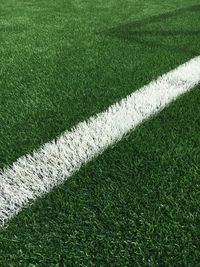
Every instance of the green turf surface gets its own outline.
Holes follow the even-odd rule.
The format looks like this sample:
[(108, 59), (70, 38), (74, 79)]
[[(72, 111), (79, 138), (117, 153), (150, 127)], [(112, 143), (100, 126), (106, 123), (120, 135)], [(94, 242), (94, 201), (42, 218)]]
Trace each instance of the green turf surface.
[(36, 264), (32, 266), (193, 266), (198, 266), (200, 258), (199, 243), (200, 230), (199, 225), (200, 216), (199, 189), (200, 161), (199, 154), (200, 140), (199, 136), (200, 126), (199, 120), (200, 108), (200, 93), (199, 87), (174, 103), (156, 117), (144, 123), (122, 141), (113, 148), (108, 149), (105, 153), (92, 162), (82, 168), (80, 172), (72, 177), (65, 185), (55, 189), (44, 198), (38, 200), (29, 208), (20, 213), (17, 217), (10, 222), (7, 228), (1, 231), (0, 237), (2, 254), (0, 258), (1, 266), (30, 266), (27, 264)]
[(0, 73), (1, 77), (0, 104), (0, 167), (6, 166), (22, 155), (29, 153), (35, 148), (54, 138), (62, 132), (94, 114), (103, 110), (110, 105), (165, 72), (177, 66), (198, 54), (200, 49), (199, 18), (199, 6), (194, 6), (199, 2), (184, 0), (181, 4), (172, 0), (165, 3), (161, 1), (119, 1), (114, 0), (104, 1), (30, 1), (8, 0), (0, 4), (1, 39), (0, 54), (1, 52)]
[[(26, 1), (9, 0), (0, 4), (1, 40), (0, 51), (2, 58), (0, 66), (0, 167), (6, 166), (22, 155), (28, 153), (77, 123), (106, 108), (110, 105), (163, 73), (200, 54), (200, 8), (197, 1), (162, 1), (158, 0), (144, 1), (109, 0), (105, 1)], [(156, 117), (139, 127), (113, 148), (108, 149), (104, 154), (83, 168), (67, 182), (22, 212), (0, 231), (0, 266), (167, 266), (199, 266), (200, 259), (199, 224), (200, 207), (199, 188), (200, 165), (199, 152), (200, 141), (199, 134), (200, 96), (199, 87), (178, 100)]]

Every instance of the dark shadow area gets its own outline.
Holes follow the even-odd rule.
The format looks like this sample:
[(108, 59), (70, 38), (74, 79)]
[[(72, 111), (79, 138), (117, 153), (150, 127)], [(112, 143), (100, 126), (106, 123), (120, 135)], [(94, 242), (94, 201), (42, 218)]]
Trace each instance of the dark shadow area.
[(115, 28), (112, 28), (107, 32), (112, 33), (116, 33), (117, 30), (131, 30), (134, 28), (138, 28), (146, 25), (152, 23), (160, 22), (164, 20), (169, 18), (176, 17), (185, 13), (186, 12), (200, 12), (200, 5), (194, 5), (189, 7), (180, 9), (165, 13), (153, 16), (148, 17), (134, 22), (121, 25)]
[[(140, 43), (144, 46), (160, 47), (164, 47), (171, 50), (187, 52), (194, 54), (200, 53), (198, 51), (192, 50), (188, 47), (184, 47), (180, 45), (176, 46), (176, 43), (168, 44), (162, 43), (159, 38), (166, 37), (170, 38), (177, 37), (197, 36), (198, 34), (200, 37), (200, 30), (188, 30), (183, 28), (183, 23), (181, 23), (177, 28), (177, 25), (171, 29), (162, 30), (163, 27), (159, 28), (159, 23), (163, 23), (165, 20), (170, 19), (182, 18), (183, 21), (185, 20), (185, 25), (189, 25), (192, 21), (192, 17), (195, 13), (200, 15), (200, 5), (194, 5), (189, 7), (180, 9), (162, 14), (145, 18), (141, 20), (135, 21), (131, 23), (127, 23), (123, 25), (120, 25), (105, 32), (98, 33), (111, 37), (118, 38), (125, 41)], [(191, 21), (189, 21), (187, 16), (188, 12), (191, 13)], [(151, 27), (150, 30), (144, 28), (146, 27)], [(155, 36), (157, 38), (155, 41)]]
[(159, 31), (153, 30), (145, 31), (145, 30), (143, 31), (131, 31), (126, 33), (128, 34), (132, 34), (136, 36), (137, 35), (146, 34), (144, 35), (158, 36), (156, 35), (163, 36), (174, 36), (185, 35), (183, 36), (189, 35), (189, 36), (193, 35), (200, 34), (200, 31), (183, 31), (185, 30), (181, 31), (163, 31), (157, 30)]

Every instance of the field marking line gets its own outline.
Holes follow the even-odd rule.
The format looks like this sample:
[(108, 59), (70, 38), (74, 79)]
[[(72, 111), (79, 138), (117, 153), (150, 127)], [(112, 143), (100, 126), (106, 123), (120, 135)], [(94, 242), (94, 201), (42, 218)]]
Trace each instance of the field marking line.
[(168, 104), (182, 94), (188, 91), (196, 85), (200, 83), (200, 55), (155, 80), (123, 99), (118, 103), (112, 105), (105, 111), (100, 113), (86, 121), (80, 123), (69, 131), (64, 132), (61, 136), (51, 142), (47, 143), (31, 154), (21, 157), (9, 167), (1, 171), (0, 176), (0, 225), (3, 225), (9, 219), (34, 200), (48, 192), (55, 186), (62, 183), (74, 173), (80, 169), (81, 165), (88, 162), (95, 156), (103, 152), (107, 147), (121, 139), (129, 130), (133, 129), (143, 121), (162, 110)]

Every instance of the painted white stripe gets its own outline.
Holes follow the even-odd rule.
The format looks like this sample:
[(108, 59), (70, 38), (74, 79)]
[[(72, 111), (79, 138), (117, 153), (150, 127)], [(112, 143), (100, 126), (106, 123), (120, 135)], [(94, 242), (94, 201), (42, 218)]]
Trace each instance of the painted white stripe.
[(131, 129), (135, 128), (141, 122), (158, 112), (173, 100), (182, 94), (189, 90), (200, 82), (200, 56), (195, 58), (180, 66), (176, 69), (160, 77), (155, 81), (128, 96), (120, 102), (109, 107), (108, 110), (95, 116), (84, 122), (80, 123), (70, 131), (67, 131), (56, 140), (46, 144), (31, 155), (27, 155), (18, 159), (12, 166), (2, 171), (0, 175), (0, 224), (3, 225), (5, 221), (17, 213), (32, 200), (38, 198), (58, 184), (62, 183), (65, 179), (69, 177), (85, 163), (89, 161), (96, 155), (100, 153), (110, 145), (119, 140)]

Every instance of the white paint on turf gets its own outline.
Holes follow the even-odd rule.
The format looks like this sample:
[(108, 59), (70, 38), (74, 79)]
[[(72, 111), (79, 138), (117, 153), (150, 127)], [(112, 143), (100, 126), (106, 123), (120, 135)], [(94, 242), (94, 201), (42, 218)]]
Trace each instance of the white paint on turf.
[(134, 128), (143, 121), (161, 110), (173, 100), (189, 90), (200, 82), (200, 56), (199, 56), (160, 77), (156, 80), (138, 90), (119, 102), (109, 107), (105, 112), (98, 114), (87, 121), (81, 122), (74, 128), (61, 135), (58, 139), (46, 144), (32, 154), (20, 158), (9, 167), (0, 173), (0, 224), (2, 225), (15, 214), (16, 214), (25, 206), (33, 200), (41, 196), (45, 193), (49, 191), (55, 186), (61, 183), (69, 177), (75, 172), (80, 169), (81, 165), (89, 161), (104, 150), (110, 145), (119, 140), (130, 130)]

